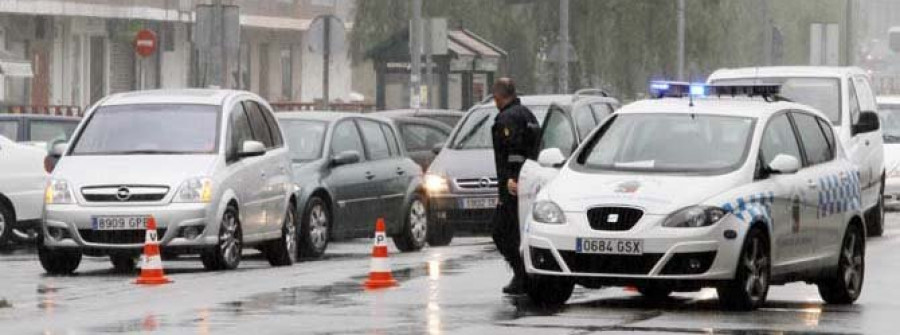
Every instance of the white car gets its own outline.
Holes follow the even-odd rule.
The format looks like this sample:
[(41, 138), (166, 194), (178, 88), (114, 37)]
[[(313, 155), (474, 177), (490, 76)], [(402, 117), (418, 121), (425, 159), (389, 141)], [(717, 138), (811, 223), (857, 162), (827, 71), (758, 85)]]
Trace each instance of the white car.
[(866, 215), (867, 230), (869, 235), (882, 236), (884, 228), (884, 207), (883, 198), (886, 175), (882, 135), (878, 118), (875, 96), (868, 75), (864, 70), (854, 67), (822, 67), (799, 66), (795, 67), (762, 67), (716, 70), (708, 79), (709, 84), (776, 84), (781, 86), (780, 95), (786, 99), (813, 107), (822, 112), (833, 125), (836, 138), (846, 150), (850, 160), (860, 167), (861, 196), (862, 207)]
[[(558, 175), (537, 193), (531, 217), (525, 224), (524, 257), (531, 280), (528, 293), (535, 302), (546, 305), (562, 304), (570, 297), (575, 283), (587, 287), (629, 285), (651, 298), (664, 297), (675, 291), (696, 291), (703, 287), (716, 287), (723, 307), (744, 310), (756, 308), (764, 303), (770, 285), (798, 281), (817, 282), (822, 298), (829, 303), (851, 303), (859, 296), (863, 283), (865, 231), (860, 202), (858, 170), (838, 143), (824, 114), (801, 104), (755, 98), (725, 97), (715, 98), (643, 100), (624, 106), (590, 134), (563, 166)], [(557, 148), (542, 150), (538, 161), (546, 167), (565, 162)]]
[(30, 145), (16, 143), (0, 135), (0, 248), (16, 240), (29, 240), (29, 231), (36, 229), (39, 224), (42, 211), (44, 190), (47, 174), (44, 169), (44, 159), (46, 155), (46, 151)]
[(900, 210), (900, 96), (878, 96), (877, 101), (882, 127), (882, 133), (884, 141), (884, 155), (886, 174), (884, 197), (885, 208), (888, 210)]

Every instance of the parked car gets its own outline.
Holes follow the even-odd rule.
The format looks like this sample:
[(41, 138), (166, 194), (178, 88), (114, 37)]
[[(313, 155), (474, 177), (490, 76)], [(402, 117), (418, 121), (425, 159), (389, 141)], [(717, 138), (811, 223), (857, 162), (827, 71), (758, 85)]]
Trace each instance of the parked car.
[(900, 96), (877, 96), (878, 110), (882, 127), (882, 134), (884, 142), (884, 156), (886, 175), (884, 197), (884, 202), (886, 210), (900, 210)]
[(162, 251), (168, 254), (198, 254), (207, 270), (236, 269), (241, 261), (241, 250), (246, 247), (259, 247), (272, 265), (290, 265), (296, 258), (295, 186), (292, 181), (289, 155), (281, 132), (268, 104), (255, 94), (240, 91), (186, 89), (182, 90), (154, 90), (117, 94), (104, 98), (90, 110), (69, 145), (57, 145), (51, 152), (62, 156), (48, 183), (45, 196), (44, 219), (38, 250), (41, 264), (48, 273), (70, 273), (76, 270), (83, 255), (110, 257), (116, 270), (131, 271), (144, 244), (146, 223), (152, 218), (156, 222)]
[(43, 192), (46, 181), (47, 175), (43, 168), (43, 161), (46, 154), (45, 150), (22, 144), (16, 143), (0, 135), (0, 248), (6, 247), (13, 242), (28, 242), (33, 240), (41, 219), (43, 200)]
[(452, 128), (441, 122), (425, 118), (421, 118), (401, 116), (388, 116), (395, 124), (399, 132), (403, 144), (410, 157), (424, 170), (427, 170), (451, 132)]
[(82, 119), (78, 117), (59, 116), (32, 114), (0, 114), (0, 135), (16, 142), (21, 142), (41, 148), (49, 151), (54, 144), (67, 142)]
[(709, 78), (708, 82), (712, 84), (777, 84), (781, 86), (781, 96), (786, 99), (813, 107), (824, 113), (832, 124), (837, 138), (849, 154), (850, 159), (860, 167), (862, 194), (862, 205), (866, 214), (867, 232), (873, 236), (882, 236), (884, 229), (884, 192), (886, 175), (882, 134), (877, 111), (875, 96), (866, 72), (856, 67), (823, 67), (802, 66), (798, 67), (760, 67), (716, 70)]
[(826, 114), (804, 105), (772, 99), (738, 97), (712, 98), (643, 100), (624, 106), (585, 139), (567, 162), (556, 147), (541, 152), (538, 161), (545, 166), (564, 164), (557, 177), (539, 192), (523, 243), (529, 281), (528, 294), (538, 305), (562, 305), (570, 296), (575, 283), (589, 288), (632, 285), (649, 299), (663, 299), (674, 291), (695, 291), (705, 287), (716, 287), (721, 304), (728, 309), (749, 310), (764, 306), (770, 286), (799, 281), (817, 284), (821, 298), (830, 304), (850, 304), (858, 298), (863, 286), (865, 263), (865, 228), (860, 202), (859, 171), (840, 144)]
[[(446, 245), (450, 243), (456, 231), (479, 232), (488, 231), (497, 201), (497, 182), (490, 128), (498, 111), (493, 101), (487, 100), (481, 104), (474, 106), (456, 127), (428, 170), (425, 179), (432, 216), (429, 243), (433, 245)], [(563, 133), (566, 126), (571, 128), (574, 143), (618, 106), (618, 102), (597, 90), (583, 90), (571, 95), (520, 96), (521, 103), (530, 109), (542, 124), (550, 118), (551, 129), (544, 126), (544, 132), (549, 134), (542, 145), (551, 146), (561, 145), (563, 139), (557, 135)], [(547, 112), (554, 106), (552, 113)]]
[(435, 120), (443, 123), (451, 128), (455, 127), (462, 118), (464, 117), (465, 113), (461, 111), (453, 110), (425, 109), (402, 109), (398, 110), (390, 110), (377, 112), (378, 115), (392, 117), (411, 117)]
[(308, 257), (319, 257), (325, 252), (330, 239), (371, 237), (374, 233), (376, 219), (385, 219), (387, 233), (401, 252), (419, 250), (425, 245), (428, 226), (428, 219), (425, 195), (421, 184), (422, 170), (407, 154), (397, 135), (397, 131), (389, 119), (366, 115), (329, 112), (299, 112), (295, 113), (278, 113), (277, 117), (285, 134), (293, 166), (293, 182), (300, 187), (297, 192), (301, 254)]

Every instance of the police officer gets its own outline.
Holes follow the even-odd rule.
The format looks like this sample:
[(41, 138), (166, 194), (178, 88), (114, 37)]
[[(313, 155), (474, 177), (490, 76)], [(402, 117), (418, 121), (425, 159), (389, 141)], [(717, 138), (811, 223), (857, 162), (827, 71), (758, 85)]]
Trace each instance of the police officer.
[(514, 276), (510, 283), (502, 291), (507, 294), (524, 294), (527, 278), (522, 257), (519, 250), (520, 244), (520, 237), (518, 217), (517, 180), (521, 169), (527, 158), (535, 159), (537, 149), (540, 127), (536, 118), (530, 110), (521, 104), (517, 97), (514, 81), (508, 78), (501, 78), (494, 83), (492, 90), (495, 103), (499, 111), (492, 128), (492, 138), (498, 179), (499, 201), (493, 220), (493, 239), (499, 251), (513, 269)]

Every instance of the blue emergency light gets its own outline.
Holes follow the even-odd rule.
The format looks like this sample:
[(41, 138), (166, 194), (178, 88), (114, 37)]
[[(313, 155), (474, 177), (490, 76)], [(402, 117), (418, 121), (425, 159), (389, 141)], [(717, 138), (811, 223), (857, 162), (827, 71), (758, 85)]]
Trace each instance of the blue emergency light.
[(650, 93), (652, 97), (657, 98), (672, 97), (679, 98), (688, 97), (692, 98), (696, 97), (717, 96), (732, 96), (762, 97), (768, 100), (780, 93), (780, 85), (759, 84), (737, 85), (708, 85), (700, 83), (675, 82), (663, 81), (652, 81), (650, 84)]

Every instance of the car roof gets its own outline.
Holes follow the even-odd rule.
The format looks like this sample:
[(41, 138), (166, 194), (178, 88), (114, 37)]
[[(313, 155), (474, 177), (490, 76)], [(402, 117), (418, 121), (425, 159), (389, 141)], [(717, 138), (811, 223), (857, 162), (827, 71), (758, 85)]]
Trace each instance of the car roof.
[(390, 123), (390, 119), (382, 116), (374, 115), (376, 113), (358, 113), (346, 112), (324, 111), (304, 111), (300, 112), (278, 112), (274, 115), (280, 120), (310, 120), (332, 122), (342, 119), (351, 117), (362, 118), (366, 118), (380, 121)]
[[(571, 94), (566, 95), (562, 94), (551, 94), (549, 95), (528, 95), (518, 96), (522, 105), (529, 106), (548, 106), (555, 102), (560, 102), (565, 103), (566, 101), (570, 101), (576, 96)], [(489, 102), (483, 103), (474, 106), (473, 108), (481, 108), (494, 106), (493, 100)]]
[(381, 115), (389, 117), (404, 116), (447, 116), (462, 117), (465, 112), (454, 110), (430, 109), (397, 109), (395, 110), (388, 110), (375, 112), (375, 114)]
[(722, 79), (745, 78), (773, 78), (798, 77), (844, 78), (851, 75), (866, 74), (865, 71), (857, 67), (836, 67), (814, 66), (775, 66), (771, 67), (756, 67), (734, 68), (725, 68), (717, 70), (710, 75), (708, 81)]
[(665, 113), (683, 113), (747, 117), (758, 119), (764, 119), (779, 111), (790, 109), (795, 110), (802, 110), (817, 115), (823, 119), (828, 120), (822, 113), (808, 106), (786, 101), (769, 102), (761, 98), (729, 97), (715, 98), (697, 98), (693, 100), (693, 107), (687, 98), (669, 98), (640, 100), (626, 105), (617, 110), (614, 114), (642, 114)]
[(218, 89), (162, 89), (160, 90), (149, 90), (126, 92), (112, 95), (102, 101), (102, 105), (154, 104), (193, 104), (216, 105), (222, 105), (227, 98), (241, 94), (251, 94), (253, 93), (243, 91)]
[(65, 121), (80, 122), (81, 118), (72, 116), (49, 115), (37, 114), (0, 114), (0, 120), (24, 119), (39, 120)]
[(877, 104), (882, 105), (900, 105), (900, 95), (893, 95), (891, 96), (877, 96), (876, 99)]

